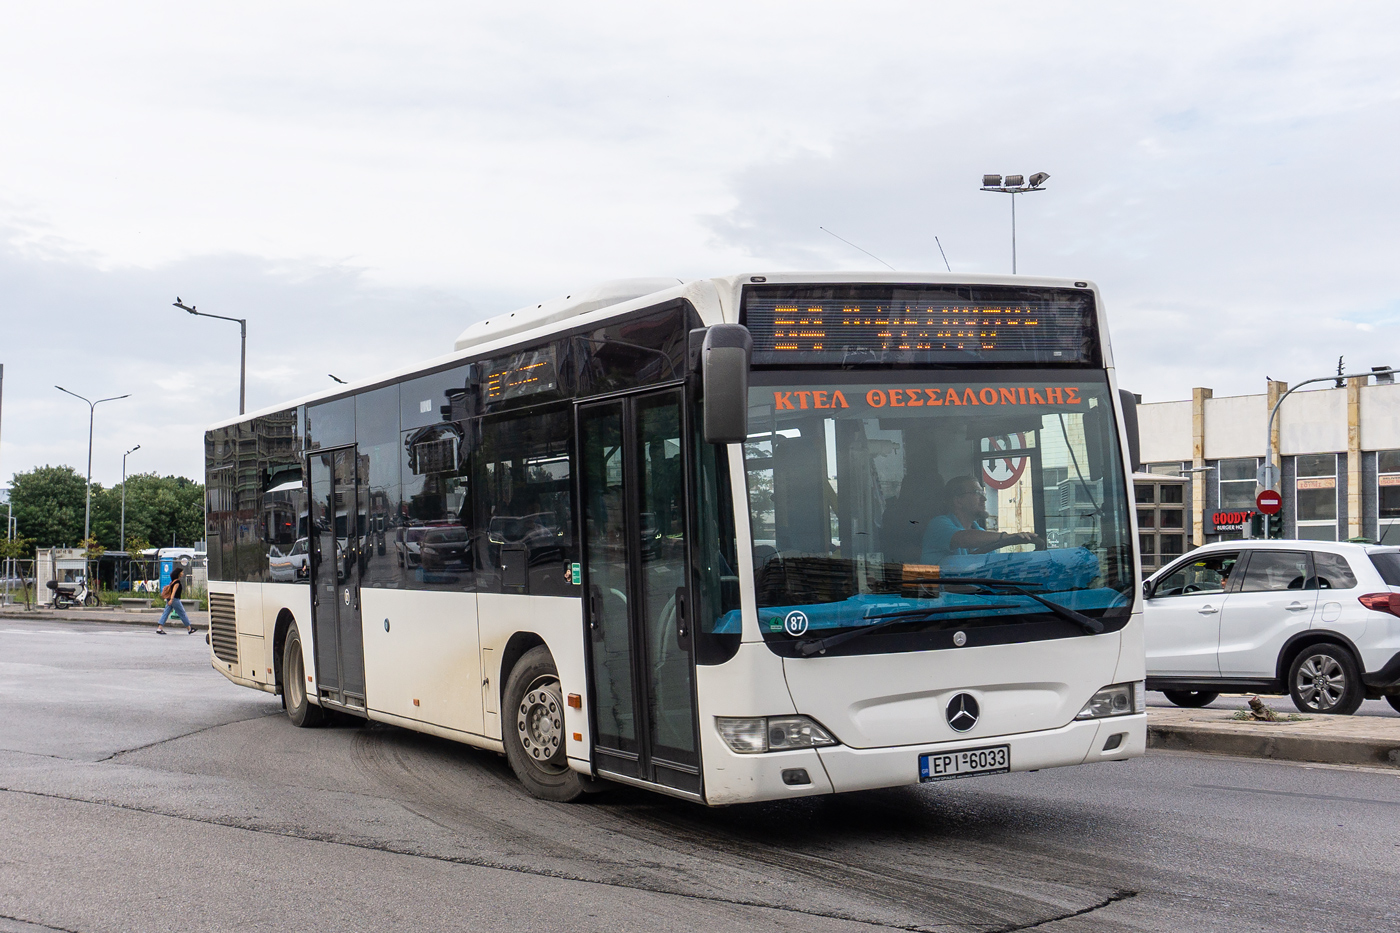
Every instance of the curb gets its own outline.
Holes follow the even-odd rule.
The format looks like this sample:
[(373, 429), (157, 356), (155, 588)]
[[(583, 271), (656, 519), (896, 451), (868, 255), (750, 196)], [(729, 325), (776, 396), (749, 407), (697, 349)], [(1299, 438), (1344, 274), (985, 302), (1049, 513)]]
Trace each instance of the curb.
[(1361, 765), (1400, 768), (1400, 732), (1392, 739), (1371, 737), (1331, 736), (1310, 736), (1281, 733), (1270, 734), (1259, 730), (1275, 728), (1265, 724), (1240, 728), (1221, 727), (1214, 724), (1194, 725), (1171, 723), (1148, 723), (1148, 748), (1198, 752), (1279, 760)]
[[(57, 610), (18, 610), (6, 608), (0, 610), (0, 620), (8, 620), (50, 623), (66, 623), (79, 622), (92, 624), (121, 625), (152, 627), (159, 618), (159, 610), (77, 610), (69, 611)], [(207, 611), (192, 610), (189, 614), (196, 629), (208, 629)], [(125, 614), (127, 618), (113, 617), (117, 613)], [(88, 612), (101, 614), (86, 615)], [(178, 620), (172, 624), (179, 625)]]

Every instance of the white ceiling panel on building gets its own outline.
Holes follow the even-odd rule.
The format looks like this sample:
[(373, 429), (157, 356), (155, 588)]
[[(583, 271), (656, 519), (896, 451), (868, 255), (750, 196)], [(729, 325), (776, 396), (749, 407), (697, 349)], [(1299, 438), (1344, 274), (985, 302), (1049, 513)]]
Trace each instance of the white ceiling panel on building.
[[(1280, 427), (1280, 453), (1285, 456), (1303, 453), (1339, 452), (1347, 450), (1346, 389), (1326, 389), (1314, 391), (1305, 390), (1296, 393), (1283, 402), (1277, 417)], [(1262, 450), (1262, 427), (1254, 427), (1260, 434), (1260, 454)], [(1265, 416), (1261, 415), (1255, 424), (1262, 425)]]
[(1365, 387), (1361, 391), (1360, 407), (1361, 435), (1360, 443), (1363, 450), (1379, 450), (1400, 449), (1400, 385), (1378, 385)]
[(1264, 394), (1213, 398), (1205, 400), (1205, 436), (1204, 455), (1207, 460), (1263, 456), (1265, 452), (1265, 420), (1267, 416), (1267, 400)]
[(1192, 459), (1191, 401), (1182, 401), (1147, 403), (1138, 406), (1139, 431), (1141, 444), (1141, 457), (1145, 463), (1172, 461), (1188, 461)]

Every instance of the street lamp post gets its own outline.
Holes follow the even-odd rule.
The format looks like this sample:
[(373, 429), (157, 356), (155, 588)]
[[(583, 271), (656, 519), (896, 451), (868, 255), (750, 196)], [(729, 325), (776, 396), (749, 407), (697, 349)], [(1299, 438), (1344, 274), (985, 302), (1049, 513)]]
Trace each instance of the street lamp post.
[(981, 190), (1011, 194), (1012, 244), (1012, 273), (1017, 274), (1015, 195), (1045, 190), (1041, 187), (1050, 176), (1042, 171), (1029, 176), (1029, 184), (1022, 175), (1011, 175), (1004, 177), (991, 174), (984, 175)]
[(141, 448), (139, 444), (123, 454), (122, 469), (122, 491), (121, 506), (120, 537), (118, 550), (126, 551), (125, 524), (125, 498), (126, 490), (125, 485), (126, 475), (126, 458), (132, 453)]
[(129, 397), (129, 394), (92, 401), (60, 386), (54, 385), (58, 389), (89, 404), (90, 410), (89, 446), (87, 472), (84, 541), (90, 539), (91, 472), (94, 414), (96, 405), (107, 401), (123, 399)]
[(185, 305), (179, 296), (172, 305), (186, 311), (192, 315), (201, 316), (234, 322), (240, 325), (241, 342), (240, 359), (240, 383), (239, 414), (245, 414), (246, 378), (246, 319), (223, 316), (204, 312), (199, 312), (194, 305)]
[[(1392, 367), (1377, 367), (1366, 373), (1344, 374), (1338, 373), (1306, 380), (1298, 383), (1282, 394), (1272, 407), (1267, 424), (1264, 466), (1259, 469), (1256, 479), (1259, 486), (1266, 490), (1273, 490), (1278, 483), (1280, 470), (1273, 464), (1272, 426), (1282, 403), (1289, 395), (1306, 385), (1335, 380), (1340, 388), (1346, 379), (1377, 376), (1379, 381), (1384, 381), (1384, 377), (1393, 377), (1399, 370)], [(1265, 537), (1269, 536), (1265, 522)]]

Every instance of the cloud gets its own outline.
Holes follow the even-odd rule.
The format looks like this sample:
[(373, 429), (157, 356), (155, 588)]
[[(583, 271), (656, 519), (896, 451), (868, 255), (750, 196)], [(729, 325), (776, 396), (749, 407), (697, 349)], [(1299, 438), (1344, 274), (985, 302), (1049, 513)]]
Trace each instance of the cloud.
[(121, 452), (139, 443), (142, 449), (128, 459), (129, 470), (202, 477), (202, 432), (206, 425), (236, 413), (238, 400), (239, 329), (236, 323), (192, 317), (171, 306), (176, 295), (206, 311), (248, 319), (248, 411), (329, 387), (328, 371), (352, 380), (449, 352), (459, 330), (490, 312), (520, 304), (517, 297), (479, 291), (472, 297), (431, 289), (394, 288), (367, 282), (362, 269), (233, 255), (194, 258), (145, 269), (97, 269), (90, 257), (40, 258), (0, 248), (0, 294), (4, 294), (5, 401), (0, 469), (5, 475), (46, 463), (65, 463), (86, 469), (88, 413), (82, 403), (53, 389), (57, 383), (91, 399), (130, 393), (130, 398), (98, 405), (94, 421), (93, 477), (108, 485), (119, 480)]

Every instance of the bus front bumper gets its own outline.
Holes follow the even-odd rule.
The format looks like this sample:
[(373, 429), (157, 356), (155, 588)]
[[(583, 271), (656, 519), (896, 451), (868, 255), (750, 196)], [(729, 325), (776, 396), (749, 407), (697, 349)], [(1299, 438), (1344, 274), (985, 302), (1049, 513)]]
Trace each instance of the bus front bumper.
[[(1104, 761), (1122, 760), (1142, 756), (1146, 749), (1147, 718), (1145, 713), (1074, 722), (1053, 730), (1009, 735), (972, 738), (954, 742), (862, 749), (840, 746), (817, 749), (817, 753), (835, 793), (921, 783), (920, 755), (1009, 746), (1010, 771), (1026, 771)], [(1122, 736), (1114, 748), (1104, 749), (1116, 735)]]

